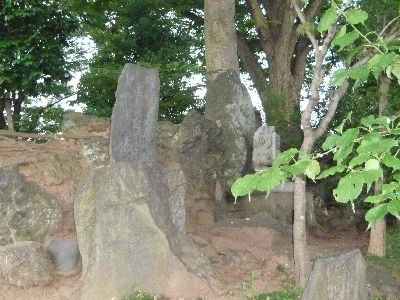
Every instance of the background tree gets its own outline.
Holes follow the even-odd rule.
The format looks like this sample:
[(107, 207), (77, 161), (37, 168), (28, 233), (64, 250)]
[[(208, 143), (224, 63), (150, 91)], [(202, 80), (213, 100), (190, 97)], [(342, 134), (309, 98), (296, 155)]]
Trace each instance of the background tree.
[(96, 51), (89, 65), (89, 70), (81, 79), (79, 85), (78, 102), (86, 104), (86, 113), (110, 117), (115, 100), (115, 93), (118, 77), (124, 64), (128, 62), (155, 67), (159, 69), (161, 82), (160, 93), (161, 97), (159, 115), (160, 119), (166, 119), (176, 122), (181, 121), (185, 113), (192, 108), (202, 109), (204, 104), (196, 96), (196, 92), (201, 86), (192, 84), (189, 80), (192, 75), (203, 73), (202, 61), (203, 57), (202, 51), (201, 30), (190, 20), (177, 15), (177, 11), (182, 8), (186, 9), (187, 5), (177, 1), (173, 6), (167, 1), (148, 0), (144, 1), (125, 0), (121, 1), (92, 1), (74, 0), (73, 4), (80, 16), (86, 31), (96, 44)]
[[(65, 6), (58, 1), (49, 0), (39, 1), (30, 0), (12, 1), (7, 1), (0, 2), (0, 128), (4, 129), (8, 125), (9, 129), (19, 128), (19, 122), (23, 105), (29, 97), (33, 97), (64, 94), (68, 93), (67, 83), (71, 78), (71, 72), (75, 65), (67, 61), (67, 54), (66, 49), (71, 46), (71, 36), (78, 28), (77, 19), (68, 10)], [(7, 125), (5, 121), (4, 111), (7, 111)]]

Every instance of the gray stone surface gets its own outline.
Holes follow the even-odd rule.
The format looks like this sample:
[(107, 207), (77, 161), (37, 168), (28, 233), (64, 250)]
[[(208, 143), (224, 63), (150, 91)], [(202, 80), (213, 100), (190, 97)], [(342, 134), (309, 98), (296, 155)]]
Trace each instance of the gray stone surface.
[(61, 206), (58, 200), (52, 195), (41, 189), (38, 185), (31, 182), (27, 182), (21, 174), (14, 170), (0, 169), (0, 246), (17, 241), (29, 240), (42, 241), (56, 230), (61, 222), (62, 214)]
[(359, 250), (355, 250), (335, 257), (319, 258), (316, 260), (308, 282), (304, 292), (302, 296), (302, 300), (319, 300), (323, 299), (328, 300), (367, 300), (366, 273), (366, 268), (364, 258)]
[[(180, 211), (183, 205), (181, 200), (174, 200), (183, 192), (175, 188), (180, 185), (176, 183), (168, 183), (168, 178), (180, 177), (179, 173), (169, 172), (158, 165), (148, 165), (140, 163), (116, 163), (108, 167), (92, 170), (84, 173), (78, 186), (75, 201), (75, 218), (78, 242), (82, 257), (83, 268), (82, 272), (83, 286), (81, 298), (86, 300), (91, 299), (95, 300), (118, 298), (130, 291), (133, 284), (137, 284), (143, 289), (158, 293), (183, 297), (195, 295), (201, 296), (212, 292), (205, 280), (210, 275), (210, 268), (206, 259), (186, 237), (181, 230), (180, 214), (174, 217), (171, 212)], [(176, 190), (171, 190), (171, 185)]]
[(154, 140), (157, 122), (159, 104), (159, 77), (157, 69), (151, 69), (131, 64), (126, 64), (118, 80), (118, 85), (116, 93), (116, 102), (114, 106), (111, 121), (110, 144), (110, 157), (112, 162), (131, 161), (153, 161), (155, 153), (155, 144)]
[(53, 266), (49, 257), (39, 243), (35, 242), (20, 242), (0, 247), (0, 272), (5, 280), (14, 285), (21, 287), (43, 286), (49, 284), (53, 278), (51, 273)]
[(217, 159), (220, 152), (219, 145), (220, 131), (216, 124), (195, 111), (191, 111), (185, 117), (182, 123), (178, 125), (168, 122), (159, 122), (157, 137), (157, 148), (158, 160), (164, 167), (181, 169), (183, 173), (185, 190), (184, 201), (186, 213), (185, 224), (185, 232), (206, 235), (210, 233), (214, 223), (214, 197), (215, 175), (218, 163)]
[(220, 159), (223, 167), (217, 174), (219, 182), (222, 192), (227, 191), (235, 179), (252, 168), (252, 162), (251, 160), (253, 137), (255, 130), (255, 118), (254, 109), (248, 92), (245, 86), (241, 83), (240, 78), (238, 73), (234, 71), (227, 71), (217, 76), (208, 87), (206, 98), (206, 117), (211, 120), (216, 122), (221, 129), (222, 133), (220, 141), (223, 153)]
[(74, 273), (80, 270), (81, 266), (81, 257), (78, 245), (77, 240), (58, 239), (54, 239), (48, 244), (47, 251), (54, 264), (54, 272), (61, 275), (69, 275)]
[(253, 151), (252, 156), (253, 166), (256, 171), (261, 170), (266, 167), (271, 166), (276, 156), (280, 154), (280, 140), (279, 136), (275, 131), (275, 126), (265, 126), (258, 127), (254, 135), (253, 142)]

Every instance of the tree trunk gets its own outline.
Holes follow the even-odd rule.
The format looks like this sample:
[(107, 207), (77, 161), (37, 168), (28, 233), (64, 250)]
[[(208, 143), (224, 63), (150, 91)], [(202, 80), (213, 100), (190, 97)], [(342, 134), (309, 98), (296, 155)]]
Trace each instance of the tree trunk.
[(309, 266), (309, 258), (306, 239), (306, 224), (305, 220), (306, 212), (306, 182), (304, 176), (296, 176), (294, 184), (294, 211), (293, 234), (294, 259), (295, 265), (295, 280), (297, 285), (301, 287), (305, 287), (308, 279), (310, 269)]
[(20, 93), (18, 97), (19, 98), (14, 98), (13, 103), (14, 103), (13, 118), (14, 125), (15, 131), (20, 131), (20, 122), (21, 116), (22, 104), (24, 100), (24, 95)]
[(239, 65), (237, 51), (237, 41), (234, 16), (235, 17), (235, 0), (204, 0), (204, 23), (205, 45), (206, 71), (206, 76), (207, 84), (212, 81), (221, 73), (230, 70), (236, 70), (239, 74)]
[(7, 120), (8, 130), (12, 132), (14, 132), (14, 126), (12, 112), (12, 103), (10, 99), (6, 99), (5, 102), (5, 108), (7, 116)]
[[(386, 221), (385, 216), (384, 218), (376, 222), (371, 226), (369, 243), (368, 250), (368, 254), (374, 255), (380, 257), (384, 257), (386, 254), (386, 242), (385, 238), (386, 232)], [(379, 110), (379, 116), (381, 116), (385, 113), (387, 109), (388, 99), (388, 94), (391, 81), (386, 75), (381, 75), (379, 81), (379, 104), (378, 102)], [(383, 185), (383, 180), (379, 180), (375, 182), (375, 194), (380, 193)]]
[[(306, 180), (304, 175), (296, 176), (294, 183), (294, 206), (293, 229), (293, 242), (294, 252), (295, 274), (295, 281), (298, 286), (305, 287), (310, 273), (310, 264), (306, 238)], [(299, 159), (302, 159), (306, 155), (310, 153), (315, 141), (315, 139), (311, 131), (306, 131), (300, 151)]]
[(7, 127), (7, 126), (4, 114), (5, 107), (5, 103), (4, 99), (0, 99), (0, 129), (6, 129)]

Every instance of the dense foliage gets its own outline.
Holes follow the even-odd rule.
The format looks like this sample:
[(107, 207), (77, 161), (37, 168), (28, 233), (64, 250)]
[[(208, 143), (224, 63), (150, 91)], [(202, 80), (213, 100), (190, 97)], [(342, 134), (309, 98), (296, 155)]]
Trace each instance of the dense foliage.
[(67, 60), (67, 50), (71, 45), (71, 36), (78, 28), (77, 20), (61, 2), (50, 0), (39, 1), (31, 0), (13, 1), (8, 0), (0, 2), (0, 129), (6, 126), (3, 113), (7, 101), (13, 105), (14, 118), (18, 121), (23, 103), (30, 97), (68, 94), (67, 82), (71, 79), (71, 70), (77, 65)]
[(96, 45), (96, 52), (89, 65), (89, 71), (82, 77), (79, 86), (78, 102), (86, 104), (86, 113), (102, 116), (110, 116), (115, 100), (115, 93), (118, 77), (124, 64), (129, 62), (157, 68), (160, 72), (161, 90), (160, 111), (159, 115), (160, 119), (168, 119), (175, 122), (179, 122), (187, 111), (192, 108), (202, 109), (203, 103), (196, 96), (195, 92), (202, 85), (193, 85), (189, 80), (192, 75), (202, 73), (201, 34), (200, 29), (191, 21), (178, 15), (178, 9), (184, 9), (184, 4), (176, 3), (172, 8), (170, 3), (156, 0), (136, 1), (127, 0), (121, 1), (91, 1), (75, 0), (74, 4), (84, 23), (85, 29)]
[[(272, 166), (262, 171), (238, 179), (233, 185), (231, 191), (235, 197), (249, 194), (256, 190), (268, 192), (283, 182), (302, 174), (313, 180), (333, 175), (337, 173), (343, 173), (338, 185), (333, 194), (338, 202), (349, 202), (353, 203), (360, 195), (365, 186), (368, 191), (375, 181), (383, 178), (384, 168), (391, 175), (386, 177), (382, 190), (375, 195), (366, 198), (365, 201), (376, 204), (365, 216), (370, 225), (389, 213), (400, 218), (400, 179), (398, 172), (400, 168), (400, 160), (398, 156), (400, 152), (399, 138), (400, 126), (397, 116), (392, 118), (368, 116), (362, 119), (360, 126), (343, 130), (346, 120), (336, 128), (337, 133), (329, 135), (322, 146), (324, 153), (308, 154), (293, 148), (282, 153), (275, 160)], [(331, 84), (338, 87), (346, 80), (351, 79), (355, 81), (355, 87), (359, 86), (372, 76), (378, 79), (382, 73), (400, 81), (400, 45), (398, 40), (385, 39), (378, 33), (373, 34), (374, 39), (367, 37), (361, 30), (368, 17), (367, 13), (360, 9), (350, 8), (345, 10), (332, 1), (332, 7), (328, 9), (322, 17), (317, 29), (321, 33), (328, 31), (341, 17), (345, 22), (333, 40), (330, 46), (345, 49), (357, 42), (361, 41), (363, 47), (358, 48), (359, 53), (367, 53), (356, 66), (336, 70), (331, 79)], [(322, 172), (317, 158), (333, 152), (334, 166)], [(393, 34), (398, 34), (396, 24), (400, 17), (395, 17), (391, 23), (395, 25)], [(393, 30), (388, 26), (386, 30)]]

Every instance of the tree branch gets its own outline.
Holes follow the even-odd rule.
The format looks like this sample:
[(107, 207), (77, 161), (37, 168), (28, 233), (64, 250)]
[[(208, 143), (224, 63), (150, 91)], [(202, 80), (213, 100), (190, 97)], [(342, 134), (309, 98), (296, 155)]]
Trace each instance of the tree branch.
[(262, 47), (263, 47), (264, 51), (269, 51), (269, 49), (264, 49), (264, 45), (266, 41), (271, 42), (272, 38), (270, 30), (267, 19), (265, 17), (259, 4), (257, 0), (246, 0), (246, 3), (251, 15), (256, 27), (258, 33), (260, 37)]
[[(292, 0), (292, 2), (291, 2), (302, 24), (306, 24), (307, 22), (307, 21), (298, 4), (296, 0)], [(317, 40), (314, 35), (313, 35), (307, 30), (306, 29), (306, 34), (310, 41), (313, 46), (315, 52), (317, 52), (319, 49), (318, 41)]]

